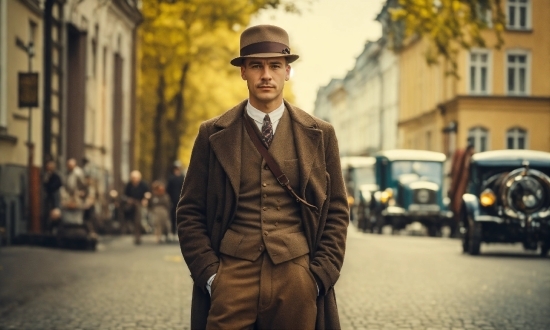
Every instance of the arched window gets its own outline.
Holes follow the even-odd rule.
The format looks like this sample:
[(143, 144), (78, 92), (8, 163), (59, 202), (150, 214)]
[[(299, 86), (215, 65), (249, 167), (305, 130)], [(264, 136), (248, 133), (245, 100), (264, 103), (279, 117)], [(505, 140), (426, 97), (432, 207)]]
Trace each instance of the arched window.
[(489, 133), (487, 129), (482, 127), (477, 127), (471, 128), (468, 132), (468, 145), (472, 145), (476, 152), (482, 152), (488, 150), (489, 141)]
[(526, 149), (527, 147), (527, 132), (526, 130), (521, 128), (516, 127), (508, 130), (506, 134), (506, 143), (507, 149)]

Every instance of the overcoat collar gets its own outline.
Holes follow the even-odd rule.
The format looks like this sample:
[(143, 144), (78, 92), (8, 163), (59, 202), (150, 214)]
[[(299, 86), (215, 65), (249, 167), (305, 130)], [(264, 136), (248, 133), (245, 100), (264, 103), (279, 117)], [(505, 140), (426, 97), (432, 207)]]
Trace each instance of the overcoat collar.
[[(210, 140), (211, 146), (217, 158), (228, 177), (236, 196), (239, 194), (241, 166), (241, 148), (243, 135), (242, 122), (247, 99), (219, 117), (213, 125), (220, 130), (210, 136)], [(285, 101), (285, 105), (288, 111), (293, 124), (295, 143), (299, 159), (299, 164), (301, 181), (300, 184), (302, 196), (304, 195), (306, 185), (309, 180), (310, 172), (316, 158), (323, 155), (315, 155), (322, 140), (322, 131), (318, 129), (315, 120), (308, 114), (301, 110), (294, 107)]]

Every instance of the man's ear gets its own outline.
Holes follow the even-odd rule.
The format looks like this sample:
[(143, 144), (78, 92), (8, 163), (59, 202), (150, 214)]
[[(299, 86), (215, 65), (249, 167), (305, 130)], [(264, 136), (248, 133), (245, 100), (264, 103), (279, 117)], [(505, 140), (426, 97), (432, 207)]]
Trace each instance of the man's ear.
[(240, 68), (241, 72), (241, 78), (244, 80), (246, 80), (246, 78), (244, 74), (245, 70), (245, 66), (244, 63), (243, 63)]
[(290, 78), (291, 66), (287, 64), (286, 68), (285, 81), (288, 81)]

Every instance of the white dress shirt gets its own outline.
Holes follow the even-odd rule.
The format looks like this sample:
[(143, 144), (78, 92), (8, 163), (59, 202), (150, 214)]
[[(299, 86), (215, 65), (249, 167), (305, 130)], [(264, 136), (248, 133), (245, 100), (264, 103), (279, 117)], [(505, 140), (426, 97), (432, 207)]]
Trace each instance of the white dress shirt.
[[(263, 121), (266, 114), (252, 106), (249, 100), (246, 107), (247, 114), (253, 119), (257, 126), (260, 131), (262, 131)], [(267, 114), (269, 117), (272, 125), (274, 135), (278, 124), (280, 120), (283, 115), (285, 107), (284, 106), (284, 102), (282, 102), (280, 106), (276, 109)]]

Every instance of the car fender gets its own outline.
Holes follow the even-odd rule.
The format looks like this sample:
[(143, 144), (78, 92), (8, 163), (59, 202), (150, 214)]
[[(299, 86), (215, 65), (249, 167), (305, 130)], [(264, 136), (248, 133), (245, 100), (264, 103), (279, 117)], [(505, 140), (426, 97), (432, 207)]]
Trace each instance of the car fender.
[(463, 208), (465, 212), (465, 215), (468, 215), (470, 219), (476, 221), (480, 213), (480, 207), (479, 200), (477, 196), (472, 194), (465, 194), (462, 196), (463, 204)]

